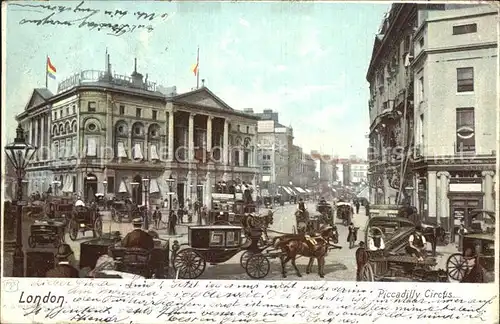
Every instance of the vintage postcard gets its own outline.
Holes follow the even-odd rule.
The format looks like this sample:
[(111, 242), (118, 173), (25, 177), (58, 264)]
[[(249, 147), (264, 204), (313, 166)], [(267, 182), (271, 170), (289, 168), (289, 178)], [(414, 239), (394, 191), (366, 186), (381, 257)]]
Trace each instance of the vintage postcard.
[(11, 1), (3, 4), (3, 18), (2, 177), (2, 322), (225, 323), (261, 323), (436, 321), (498, 322), (498, 242), (499, 62), (498, 50), (499, 6), (494, 3), (328, 2)]

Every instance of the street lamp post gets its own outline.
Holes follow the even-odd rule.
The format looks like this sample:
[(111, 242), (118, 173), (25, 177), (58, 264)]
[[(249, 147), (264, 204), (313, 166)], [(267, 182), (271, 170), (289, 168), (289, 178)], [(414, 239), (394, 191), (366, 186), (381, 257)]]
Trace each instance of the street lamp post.
[(24, 277), (24, 255), (22, 241), (22, 211), (23, 187), (22, 183), (25, 174), (25, 170), (28, 164), (36, 152), (37, 148), (26, 142), (23, 128), (19, 125), (16, 130), (16, 137), (13, 143), (7, 145), (4, 149), (9, 160), (15, 169), (17, 181), (17, 190), (16, 194), (17, 208), (16, 248), (15, 249), (13, 259), (13, 277)]
[(147, 231), (149, 228), (149, 189), (150, 179), (146, 177), (142, 179), (143, 185), (143, 187), (145, 191), (145, 201), (144, 203), (145, 207), (144, 226)]
[(104, 210), (107, 210), (107, 188), (108, 184), (107, 180), (103, 180), (102, 182), (103, 186), (103, 198)]
[[(196, 194), (197, 200), (197, 211), (196, 209), (197, 215), (197, 225), (202, 225), (201, 211), (203, 204), (203, 195), (202, 193), (201, 197), (199, 196), (200, 190), (200, 188), (202, 188), (205, 186), (202, 184), (197, 184), (197, 196)], [(201, 191), (203, 194), (203, 190)]]
[(173, 187), (174, 180), (171, 174), (167, 180), (166, 179), (169, 189), (169, 194), (168, 192), (169, 198), (169, 215), (168, 219), (169, 223), (169, 235), (170, 233), (170, 222), (172, 221), (172, 217), (171, 217), (173, 210), (172, 205)]

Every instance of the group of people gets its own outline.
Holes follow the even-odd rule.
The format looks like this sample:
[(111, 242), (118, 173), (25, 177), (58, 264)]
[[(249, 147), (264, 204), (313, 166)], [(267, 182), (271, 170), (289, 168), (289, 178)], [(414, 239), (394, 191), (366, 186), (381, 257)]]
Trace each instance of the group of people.
[(49, 270), (45, 275), (46, 277), (59, 278), (70, 278), (91, 277), (101, 270), (114, 270), (114, 261), (111, 251), (113, 247), (134, 248), (142, 249), (150, 252), (155, 246), (154, 238), (158, 238), (158, 234), (153, 231), (147, 231), (142, 227), (143, 223), (141, 218), (133, 219), (133, 230), (126, 235), (123, 239), (118, 241), (115, 245), (111, 245), (107, 255), (104, 255), (99, 258), (94, 269), (82, 269), (78, 270), (76, 266), (76, 260), (74, 252), (68, 244), (61, 244), (55, 256), (56, 262), (55, 267)]

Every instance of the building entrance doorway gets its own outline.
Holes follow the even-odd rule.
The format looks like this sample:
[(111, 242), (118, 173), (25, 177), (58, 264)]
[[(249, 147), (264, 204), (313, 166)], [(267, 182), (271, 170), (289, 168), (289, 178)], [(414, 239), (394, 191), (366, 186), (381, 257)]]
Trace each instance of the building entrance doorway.
[(133, 183), (135, 183), (132, 187), (132, 200), (134, 204), (138, 206), (143, 204), (142, 193), (143, 192), (142, 187), (142, 177), (138, 175), (136, 175), (133, 179)]
[(449, 222), (448, 226), (450, 233), (450, 238), (452, 242), (455, 242), (458, 230), (462, 221), (466, 228), (470, 228), (472, 223), (471, 214), (472, 209), (479, 209), (482, 204), (481, 198), (472, 196), (466, 197), (461, 196), (457, 197), (450, 198), (450, 208), (451, 214), (449, 218)]
[(84, 200), (88, 202), (91, 202), (95, 200), (95, 195), (97, 192), (97, 177), (93, 174), (87, 174), (84, 180)]

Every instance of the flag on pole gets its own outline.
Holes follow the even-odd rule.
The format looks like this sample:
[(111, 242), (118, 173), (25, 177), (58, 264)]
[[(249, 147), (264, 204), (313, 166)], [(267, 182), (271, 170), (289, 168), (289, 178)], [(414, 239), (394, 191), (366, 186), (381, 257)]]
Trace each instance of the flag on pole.
[(197, 58), (197, 63), (192, 66), (192, 70), (195, 76), (199, 75), (198, 74), (199, 58)]
[(55, 73), (56, 75), (56, 69), (54, 65), (51, 62), (50, 58), (47, 55), (47, 76), (53, 79), (56, 79)]

